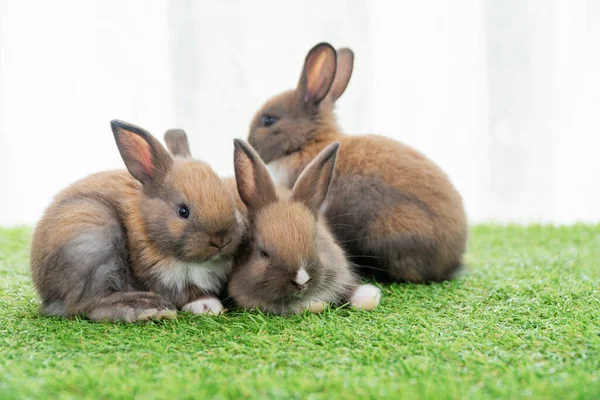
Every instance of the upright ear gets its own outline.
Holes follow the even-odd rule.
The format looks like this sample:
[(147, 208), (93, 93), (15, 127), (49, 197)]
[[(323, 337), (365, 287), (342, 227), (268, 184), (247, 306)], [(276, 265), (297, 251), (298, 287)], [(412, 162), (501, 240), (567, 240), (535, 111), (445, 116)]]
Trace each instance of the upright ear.
[(354, 59), (354, 53), (348, 48), (340, 48), (337, 52), (337, 65), (335, 77), (327, 96), (333, 101), (336, 101), (345, 91), (352, 75)]
[(304, 203), (316, 216), (320, 208), (326, 197), (333, 175), (337, 154), (340, 144), (339, 142), (334, 142), (321, 151), (307, 166), (302, 172), (296, 182), (292, 190), (292, 199)]
[(184, 130), (178, 129), (171, 129), (166, 131), (164, 135), (164, 140), (166, 144), (168, 149), (172, 155), (179, 157), (188, 158), (192, 157), (187, 135)]
[(144, 184), (163, 178), (171, 168), (173, 161), (171, 157), (158, 140), (141, 128), (118, 120), (112, 120), (111, 126), (119, 151), (128, 170), (133, 177)]
[(311, 49), (306, 57), (302, 73), (296, 92), (296, 100), (301, 109), (308, 112), (313, 112), (318, 105), (325, 97), (329, 91), (334, 79), (336, 71), (336, 51), (329, 43), (320, 43)]
[(277, 198), (274, 184), (265, 164), (253, 148), (247, 143), (238, 139), (234, 139), (234, 165), (237, 188), (240, 197), (249, 210), (255, 212), (265, 206), (277, 200)]

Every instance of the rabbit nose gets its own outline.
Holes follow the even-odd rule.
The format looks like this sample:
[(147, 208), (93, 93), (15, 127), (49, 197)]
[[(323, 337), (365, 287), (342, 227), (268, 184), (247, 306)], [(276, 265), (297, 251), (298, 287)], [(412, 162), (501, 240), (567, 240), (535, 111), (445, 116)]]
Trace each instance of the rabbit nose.
[(209, 243), (220, 250), (222, 249), (229, 244), (232, 240), (232, 238), (228, 231), (222, 231), (213, 234), (210, 236)]

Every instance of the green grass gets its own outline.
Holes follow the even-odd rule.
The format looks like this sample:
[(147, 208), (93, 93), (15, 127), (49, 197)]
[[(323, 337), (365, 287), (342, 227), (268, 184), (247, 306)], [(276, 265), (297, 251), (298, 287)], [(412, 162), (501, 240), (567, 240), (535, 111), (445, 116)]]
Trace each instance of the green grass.
[(469, 272), (453, 282), (426, 286), (408, 285), (385, 286), (381, 307), (372, 313), (341, 309), (329, 310), (326, 314), (282, 317), (236, 312), (219, 317), (181, 315), (176, 321), (132, 325), (100, 323), (43, 317), (38, 314), (38, 305), (28, 273), (29, 229), (0, 230), (0, 398), (333, 398), (561, 398), (600, 398), (600, 226), (579, 226), (559, 228), (479, 226), (472, 230), (468, 255)]

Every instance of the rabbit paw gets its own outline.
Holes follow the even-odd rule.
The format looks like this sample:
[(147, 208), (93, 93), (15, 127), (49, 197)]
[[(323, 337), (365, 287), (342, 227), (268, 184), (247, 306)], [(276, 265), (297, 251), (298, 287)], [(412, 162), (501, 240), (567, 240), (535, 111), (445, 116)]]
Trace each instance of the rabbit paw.
[(189, 303), (182, 307), (182, 311), (189, 312), (196, 314), (207, 314), (218, 315), (223, 313), (226, 311), (221, 303), (218, 299), (214, 298), (204, 298)]
[(366, 284), (358, 286), (358, 287), (352, 296), (349, 301), (351, 306), (355, 308), (370, 311), (374, 309), (379, 305), (381, 298), (381, 293), (380, 289), (375, 286), (371, 284)]
[(145, 309), (138, 314), (135, 318), (136, 321), (159, 320), (174, 319), (176, 316), (176, 311), (167, 309), (162, 310), (158, 309)]
[(304, 310), (308, 310), (312, 313), (319, 313), (323, 312), (326, 308), (327, 307), (327, 303), (321, 300), (312, 300), (310, 301), (304, 305)]

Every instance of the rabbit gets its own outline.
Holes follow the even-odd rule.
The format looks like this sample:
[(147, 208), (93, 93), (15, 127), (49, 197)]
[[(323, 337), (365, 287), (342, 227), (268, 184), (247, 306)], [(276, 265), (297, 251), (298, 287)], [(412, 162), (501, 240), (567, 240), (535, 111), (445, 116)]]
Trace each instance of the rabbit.
[(344, 92), (352, 75), (354, 55), (350, 49), (344, 47), (337, 52), (329, 43), (319, 43), (308, 52), (297, 88), (269, 99), (255, 115), (250, 126), (248, 140), (277, 178), (276, 182), (291, 188), (303, 170), (320, 151), (334, 141), (340, 141), (343, 148), (336, 165), (336, 175), (329, 192), (323, 211), (337, 239), (351, 255), (351, 260), (361, 267), (361, 272), (384, 281), (423, 283), (452, 279), (461, 267), (467, 239), (467, 221), (461, 197), (446, 175), (436, 164), (414, 149), (397, 141), (378, 135), (348, 136), (341, 132), (334, 111), (335, 102)]
[(113, 119), (111, 126), (118, 149), (127, 169), (93, 174), (73, 184), (58, 194), (46, 211), (34, 231), (30, 252), (32, 278), (41, 299), (41, 314), (68, 317), (81, 315), (91, 320), (132, 322), (153, 319), (174, 318), (177, 310), (195, 313), (220, 313), (225, 310), (217, 296), (223, 291), (231, 269), (233, 256), (243, 238), (244, 228), (230, 192), (210, 167), (199, 161), (172, 157), (154, 137), (140, 127)]
[(337, 243), (323, 218), (319, 218), (319, 209), (326, 197), (332, 178), (339, 143), (334, 142), (321, 151), (302, 173), (291, 191), (278, 192), (265, 165), (258, 154), (246, 143), (236, 138), (234, 142), (234, 163), (236, 180), (239, 196), (247, 207), (251, 225), (251, 240), (248, 254), (235, 260), (232, 274), (228, 287), (228, 292), (238, 306), (248, 309), (258, 308), (262, 311), (276, 314), (299, 313), (306, 309), (316, 313), (322, 311), (328, 303), (340, 304), (349, 302), (351, 306), (366, 310), (373, 310), (379, 303), (382, 292), (374, 285), (361, 285), (342, 249)]

